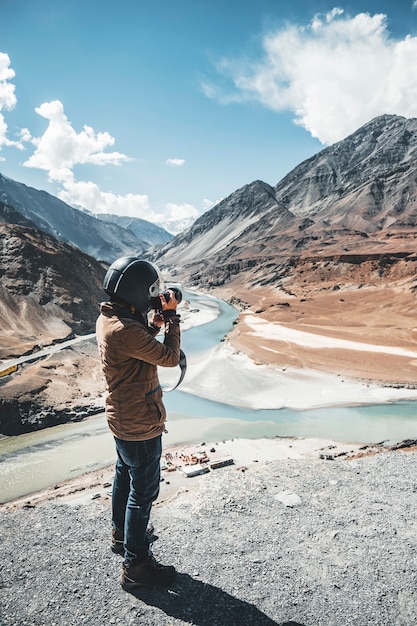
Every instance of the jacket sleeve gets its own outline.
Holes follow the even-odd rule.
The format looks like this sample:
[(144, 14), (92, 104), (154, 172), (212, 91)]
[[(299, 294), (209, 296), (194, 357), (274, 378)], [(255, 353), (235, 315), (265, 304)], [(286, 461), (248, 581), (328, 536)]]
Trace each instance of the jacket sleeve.
[(139, 324), (130, 324), (123, 330), (123, 348), (126, 356), (140, 360), (154, 365), (158, 365), (166, 367), (174, 367), (178, 365), (180, 357), (180, 330), (178, 317), (173, 317), (168, 320), (165, 326), (165, 334), (163, 344), (158, 340), (144, 327)]

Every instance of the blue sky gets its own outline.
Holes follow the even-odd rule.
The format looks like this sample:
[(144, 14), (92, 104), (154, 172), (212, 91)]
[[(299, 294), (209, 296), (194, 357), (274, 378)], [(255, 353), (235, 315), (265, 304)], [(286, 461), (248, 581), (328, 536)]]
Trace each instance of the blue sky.
[(319, 0), (123, 0), (0, 0), (0, 173), (39, 189), (44, 189), (71, 204), (83, 206), (96, 213), (109, 212), (145, 218), (176, 233), (210, 207), (240, 187), (258, 178), (274, 186), (291, 169), (323, 148), (343, 138), (374, 117), (385, 112), (417, 118), (417, 3), (412, 0), (358, 0), (342, 3)]

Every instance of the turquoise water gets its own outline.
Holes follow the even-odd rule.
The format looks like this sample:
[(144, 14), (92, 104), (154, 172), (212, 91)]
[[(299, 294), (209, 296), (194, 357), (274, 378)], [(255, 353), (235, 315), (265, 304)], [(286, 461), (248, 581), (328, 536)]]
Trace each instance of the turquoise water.
[[(206, 436), (210, 440), (222, 438), (247, 437), (295, 436), (329, 438), (341, 441), (364, 442), (398, 441), (408, 438), (417, 438), (417, 402), (402, 402), (390, 404), (349, 407), (330, 407), (299, 411), (289, 409), (267, 410), (249, 410), (201, 399), (178, 391), (175, 401), (166, 395), (165, 401), (171, 420), (176, 419), (179, 403), (182, 411), (178, 416), (203, 420)], [(219, 417), (223, 422), (220, 428), (218, 424)], [(214, 420), (214, 426), (210, 427), (210, 420)]]
[[(265, 410), (245, 409), (205, 399), (177, 390), (164, 396), (169, 418), (167, 425), (168, 434), (163, 437), (165, 446), (187, 443), (212, 442), (239, 437), (250, 438), (285, 436), (328, 438), (341, 441), (372, 443), (398, 441), (408, 438), (417, 438), (417, 402), (410, 402), (350, 407), (331, 407), (299, 411), (289, 409)], [(61, 481), (110, 464), (115, 460), (113, 440), (107, 428), (105, 417), (101, 415), (79, 423), (62, 425), (36, 432), (0, 440), (0, 503), (40, 490)], [(196, 309), (205, 302), (210, 306), (218, 305), (220, 313), (217, 319), (207, 324), (184, 331), (182, 342), (183, 348), (187, 355), (199, 354), (218, 344), (230, 330), (237, 313), (235, 309), (223, 302), (190, 292), (185, 292), (185, 296)]]

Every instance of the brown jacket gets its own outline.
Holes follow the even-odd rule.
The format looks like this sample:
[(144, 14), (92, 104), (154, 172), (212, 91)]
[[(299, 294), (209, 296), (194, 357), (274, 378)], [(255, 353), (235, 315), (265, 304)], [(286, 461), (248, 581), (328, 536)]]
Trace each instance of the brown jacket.
[(161, 434), (165, 429), (166, 412), (162, 399), (162, 390), (158, 381), (157, 366), (174, 367), (179, 364), (180, 352), (180, 339), (179, 316), (175, 315), (165, 323), (165, 334), (163, 344), (154, 337), (158, 331), (147, 327), (140, 321), (124, 315), (121, 309), (109, 302), (101, 304), (101, 312), (96, 324), (96, 336), (107, 387), (106, 404), (106, 415), (109, 427), (114, 436), (123, 440), (141, 441), (153, 438)]

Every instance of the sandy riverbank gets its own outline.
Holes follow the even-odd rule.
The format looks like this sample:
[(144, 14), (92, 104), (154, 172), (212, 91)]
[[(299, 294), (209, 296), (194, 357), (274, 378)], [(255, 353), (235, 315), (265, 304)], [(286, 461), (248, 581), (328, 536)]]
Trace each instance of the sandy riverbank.
[[(381, 444), (366, 444), (334, 441), (326, 439), (285, 437), (249, 439), (238, 438), (228, 441), (204, 443), (200, 445), (165, 447), (163, 451), (160, 494), (156, 506), (166, 504), (183, 491), (191, 491), (197, 487), (199, 480), (206, 479), (208, 473), (216, 473), (244, 471), (250, 467), (275, 461), (308, 459), (319, 460), (351, 459), (387, 451), (389, 448)], [(11, 511), (23, 508), (31, 508), (49, 502), (53, 502), (77, 505), (95, 502), (110, 505), (114, 466), (112, 465), (56, 484), (38, 492), (15, 499), (0, 506), (0, 511)], [(180, 470), (184, 464), (180, 458), (183, 452), (206, 452), (209, 461), (229, 458), (233, 462), (217, 469), (209, 469), (209, 462), (204, 465), (208, 472), (190, 477)], [(177, 468), (171, 472), (165, 468), (166, 460), (173, 456), (173, 466)]]
[[(385, 349), (382, 345), (374, 352), (369, 344), (362, 345), (351, 341), (348, 347), (336, 347), (339, 340), (294, 330), (287, 331), (286, 327), (260, 322), (250, 316), (243, 318), (239, 325), (240, 336), (236, 339), (233, 335), (230, 340), (197, 357), (188, 358), (188, 371), (181, 388), (184, 392), (227, 404), (255, 409), (275, 409), (286, 408), (301, 410), (333, 406), (351, 406), (365, 404), (377, 404), (407, 400), (417, 400), (417, 384), (401, 383), (402, 360), (417, 361), (417, 351), (403, 356), (401, 346), (393, 353), (394, 348)], [(273, 352), (274, 335), (278, 330), (288, 334), (286, 343), (291, 345), (291, 350), (306, 350), (303, 340), (322, 340), (323, 347), (316, 349), (323, 353), (330, 351), (332, 360), (336, 358), (343, 362), (347, 351), (354, 352), (356, 358), (389, 360), (396, 364), (398, 382), (390, 384), (372, 379), (373, 371), (369, 365), (368, 378), (342, 375), (337, 369), (326, 371), (321, 363), (317, 368), (293, 366), (286, 363), (279, 364), (259, 362), (262, 342)], [(248, 348), (251, 343), (257, 346)]]
[(340, 293), (326, 292), (308, 298), (291, 296), (265, 289), (242, 289), (231, 292), (225, 289), (217, 289), (219, 297), (226, 299), (233, 297), (247, 303), (248, 308), (241, 311), (237, 323), (225, 342), (206, 355), (204, 362), (192, 363), (192, 371), (185, 381), (183, 390), (211, 399), (222, 397), (223, 402), (260, 409), (282, 408), (303, 409), (327, 406), (374, 404), (417, 399), (417, 332), (414, 294), (397, 292), (388, 288), (383, 289), (365, 288)]
[[(321, 289), (316, 286), (295, 287), (295, 295), (264, 288), (250, 289), (242, 287), (233, 292), (233, 296), (246, 303), (250, 307), (242, 312), (237, 326), (230, 336), (232, 342), (257, 362), (311, 369), (339, 374), (357, 379), (364, 379), (388, 385), (415, 385), (417, 380), (417, 347), (416, 296), (412, 291), (389, 287), (363, 286), (359, 288), (348, 287), (335, 291), (324, 282)], [(226, 290), (219, 290), (220, 297), (230, 298), (232, 293)]]

